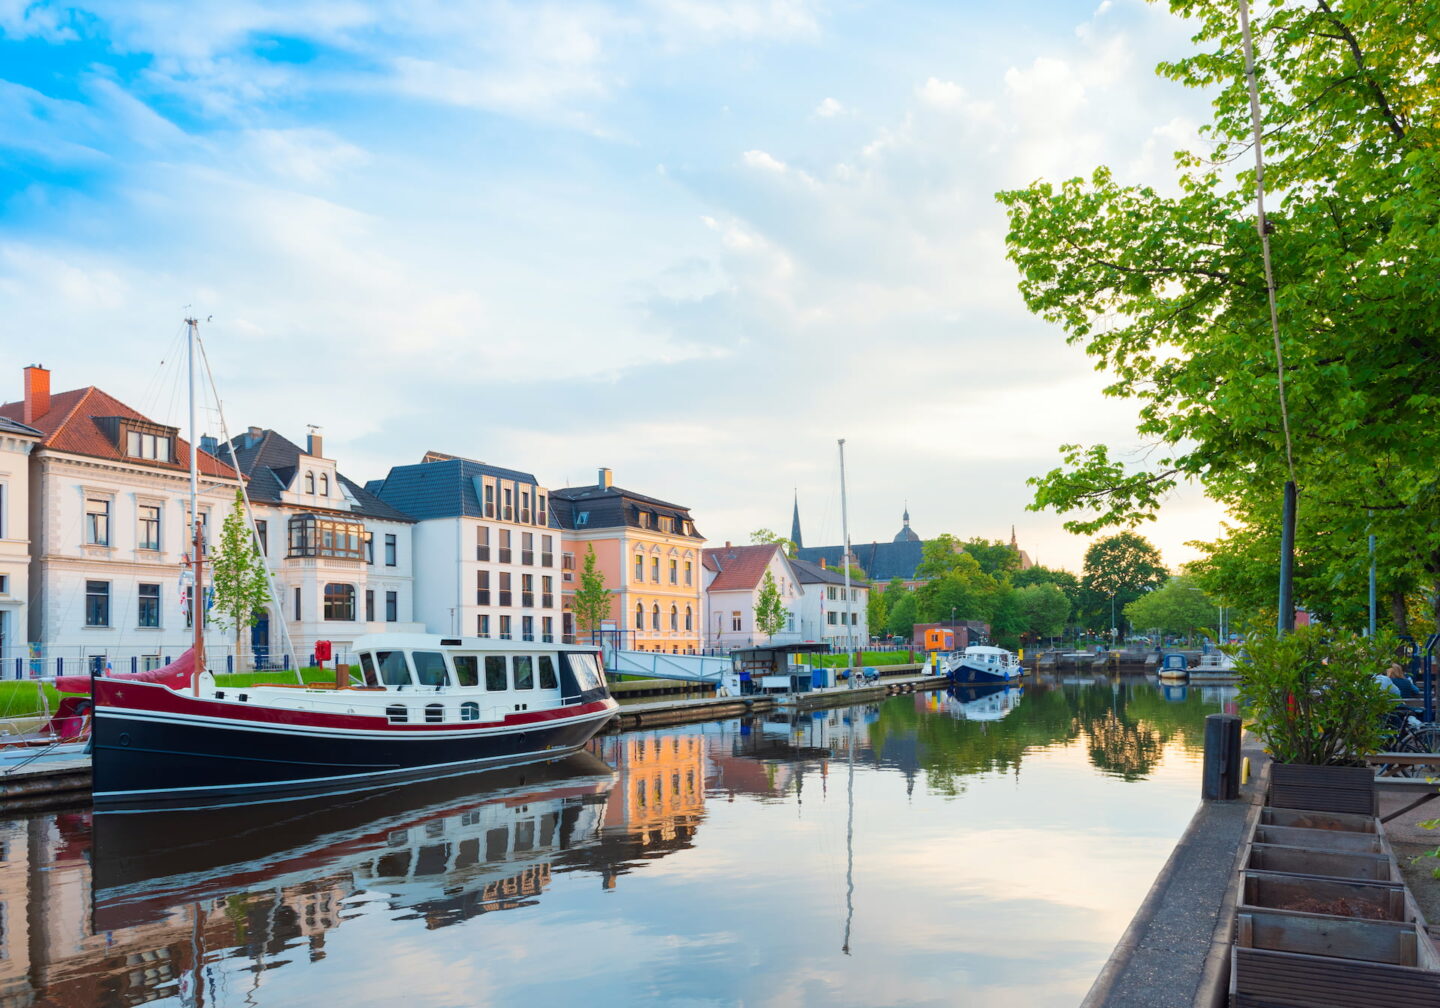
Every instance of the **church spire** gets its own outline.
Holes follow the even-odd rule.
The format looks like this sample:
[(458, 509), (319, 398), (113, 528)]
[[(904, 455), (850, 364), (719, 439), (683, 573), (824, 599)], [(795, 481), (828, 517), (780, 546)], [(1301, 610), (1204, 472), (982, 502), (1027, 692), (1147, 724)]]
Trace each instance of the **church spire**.
[(1011, 544), (1012, 548), (1018, 551), (1018, 539), (1017, 539), (1015, 526), (1012, 523), (1012, 533)]
[(802, 548), (803, 544), (798, 506), (798, 487), (795, 492), (793, 516), (792, 519), (791, 540), (797, 549)]

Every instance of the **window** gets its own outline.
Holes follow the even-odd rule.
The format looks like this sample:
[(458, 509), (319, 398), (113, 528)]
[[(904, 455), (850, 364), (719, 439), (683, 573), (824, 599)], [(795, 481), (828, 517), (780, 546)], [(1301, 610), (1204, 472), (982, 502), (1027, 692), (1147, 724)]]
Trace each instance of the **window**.
[(684, 564), (684, 584), (687, 586), (692, 586), (693, 582), (693, 569), (692, 562), (687, 560)]
[(512, 560), (512, 551), (511, 547), (512, 539), (510, 530), (506, 529), (500, 529), (499, 534), (498, 561), (502, 563), (510, 563)]
[(577, 528), (582, 527), (588, 524), (589, 511), (582, 511), (575, 514), (575, 524)]
[(375, 591), (368, 588), (365, 592), (365, 620), (372, 623), (375, 619)]
[(421, 651), (414, 651), (412, 655), (417, 680), (420, 686), (435, 687), (440, 687), (448, 685), (448, 676), (444, 656), (441, 652)]
[(674, 521), (673, 517), (667, 516), (661, 516), (659, 520), (659, 526), (661, 531), (668, 533), (673, 533), (674, 529)]
[(678, 560), (672, 558), (669, 561), (669, 583), (673, 585), (678, 584)]
[(478, 703), (472, 702), (467, 702), (460, 705), (460, 721), (478, 721), (480, 716), (479, 707)]
[(548, 525), (547, 508), (547, 497), (543, 494), (537, 494), (537, 524), (542, 525)]
[(541, 604), (542, 608), (548, 608), (552, 607), (554, 603), (553, 588), (553, 576), (546, 575), (541, 577)]
[(500, 639), (512, 639), (512, 617), (508, 615), (503, 615), (499, 617), (499, 635)]
[(656, 556), (651, 558), (651, 579), (653, 583), (660, 584), (660, 558)]
[(365, 561), (367, 565), (374, 565), (375, 558), (372, 534), (365, 537)]
[(259, 545), (262, 555), (268, 556), (268, 521), (256, 519), (255, 524), (256, 534), (258, 538)]
[(316, 483), (314, 473), (308, 470), (305, 474), (305, 494), (314, 495), (316, 490)]
[(476, 605), (490, 605), (490, 572), (485, 570), (476, 571)]
[(481, 614), (477, 616), (477, 636), (483, 638), (490, 638), (490, 617), (486, 614)]
[(832, 625), (837, 625), (837, 613), (833, 610), (826, 613), (827, 619), (827, 624)]
[(549, 535), (541, 535), (541, 551), (540, 564), (544, 567), (552, 567), (554, 559), (553, 554), (553, 536)]
[(505, 656), (489, 655), (485, 657), (485, 677), (486, 689), (490, 691), (502, 691), (508, 689), (508, 677), (506, 665), (507, 660)]
[(522, 639), (526, 641), (534, 641), (534, 617), (527, 615), (521, 617)]
[(490, 531), (488, 527), (484, 526), (476, 526), (476, 560), (480, 562), (488, 562), (490, 559)]
[(554, 638), (553, 633), (553, 617), (542, 617), (541, 623), (542, 625), (542, 642), (553, 642)]
[(858, 621), (858, 612), (852, 612), (850, 615), (850, 622), (852, 626), (857, 625)]
[(836, 593), (836, 589), (833, 585), (827, 587), (827, 598), (830, 600), (835, 600), (837, 596)]
[(382, 684), (389, 686), (398, 686), (411, 685), (412, 681), (408, 665), (405, 660), (404, 651), (380, 651), (375, 654)]
[(495, 518), (495, 487), (493, 483), (486, 483), (484, 486), (484, 516), (491, 518)]
[(160, 624), (160, 584), (138, 584), (138, 603), (137, 626), (147, 628), (158, 628)]
[(575, 561), (574, 553), (562, 553), (561, 561), (562, 575), (562, 581), (568, 583), (573, 583), (574, 579)]
[(392, 567), (397, 566), (397, 535), (392, 533), (385, 534), (384, 541), (384, 549), (385, 565)]
[(520, 491), (520, 521), (526, 523), (530, 523), (530, 501), (531, 499), (529, 491)]
[(508, 606), (512, 605), (512, 573), (503, 571), (499, 573), (498, 604), (502, 606)]
[(635, 609), (635, 630), (644, 630), (644, 610), (642, 604), (637, 603)]
[(95, 627), (108, 627), (110, 623), (110, 581), (86, 581), (86, 594), (85, 625)]
[(138, 516), (137, 548), (148, 550), (159, 550), (161, 541), (160, 534), (160, 524), (161, 508), (157, 505), (140, 505), (137, 510)]
[[(479, 664), (478, 657), (473, 655), (457, 655), (452, 658), (457, 684), (462, 687), (476, 687), (479, 683)], [(462, 712), (462, 720), (465, 719)]]
[(0, 595), (4, 595), (8, 594), (9, 583), (8, 580), (8, 575), (0, 575)]
[(322, 472), (319, 477), (319, 492), (321, 496), (329, 496), (329, 483), (328, 474)]
[(330, 557), (344, 559), (365, 560), (367, 552), (366, 543), (368, 535), (363, 525), (359, 523), (325, 518), (310, 514), (293, 516), (289, 521), (289, 550), (287, 555), (291, 557)]
[(126, 452), (129, 457), (165, 461), (172, 461), (172, 440), (170, 436), (128, 429), (126, 433)]
[(658, 603), (652, 606), (652, 629), (658, 632), (661, 628), (661, 621), (660, 608)]
[(404, 723), (408, 721), (408, 714), (405, 705), (396, 704), (386, 707), (386, 714), (387, 718), (390, 723)]
[(302, 618), (302, 608), (301, 604), (302, 596), (302, 592), (301, 588), (297, 586), (294, 590), (294, 619), (299, 622)]
[(530, 690), (534, 688), (534, 678), (532, 662), (532, 657), (528, 655), (517, 655), (512, 657), (512, 661), (514, 676), (514, 688), (518, 690)]
[(502, 518), (508, 521), (513, 519), (513, 490), (510, 486), (503, 489), (503, 496), (504, 504), (502, 514)]
[(534, 564), (534, 535), (530, 532), (522, 532), (521, 537), (521, 564), (529, 566)]
[(442, 723), (444, 720), (444, 708), (442, 704), (428, 704), (425, 708), (425, 721), (428, 723)]
[(731, 618), (732, 626), (732, 630), (737, 632), (742, 630), (742, 613), (738, 611), (732, 611)]
[(398, 591), (389, 590), (385, 594), (385, 620), (388, 622), (398, 622)]
[(687, 631), (693, 631), (693, 612), (692, 607), (687, 605), (685, 610), (684, 629)]
[(106, 498), (86, 498), (85, 538), (86, 544), (105, 546), (110, 545), (110, 513), (111, 501)]
[(537, 660), (539, 676), (539, 689), (553, 689), (558, 688), (558, 679), (556, 671), (554, 658), (549, 655), (540, 655)]
[(634, 580), (639, 581), (644, 581), (644, 558), (643, 554), (636, 553), (634, 560)]
[(526, 573), (521, 575), (521, 605), (525, 608), (533, 608), (534, 604), (534, 575)]
[(678, 631), (679, 627), (679, 612), (677, 606), (672, 605), (670, 609), (670, 631)]
[(330, 583), (325, 586), (323, 616), (326, 621), (353, 621), (355, 617), (355, 588), (352, 584)]

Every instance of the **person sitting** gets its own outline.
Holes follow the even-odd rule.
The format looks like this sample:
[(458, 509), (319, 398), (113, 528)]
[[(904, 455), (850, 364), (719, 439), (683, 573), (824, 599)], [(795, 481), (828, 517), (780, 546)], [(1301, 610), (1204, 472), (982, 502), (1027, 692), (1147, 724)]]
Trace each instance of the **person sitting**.
[(1418, 699), (1422, 696), (1420, 690), (1405, 672), (1399, 664), (1391, 664), (1387, 670), (1386, 675), (1401, 699)]

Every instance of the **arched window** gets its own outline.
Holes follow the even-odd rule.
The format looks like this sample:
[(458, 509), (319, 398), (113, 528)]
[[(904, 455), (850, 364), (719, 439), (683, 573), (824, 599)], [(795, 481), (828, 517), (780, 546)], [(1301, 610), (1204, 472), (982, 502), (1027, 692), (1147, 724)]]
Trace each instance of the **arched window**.
[(355, 621), (355, 603), (356, 591), (354, 585), (338, 583), (329, 583), (324, 588), (324, 619), (328, 621)]
[(444, 721), (444, 708), (442, 704), (430, 704), (425, 707), (425, 721), (428, 723), (440, 723)]
[(391, 705), (386, 708), (386, 716), (391, 723), (405, 723), (408, 719), (408, 714), (405, 705)]
[(329, 496), (329, 485), (328, 474), (324, 473), (321, 473), (319, 479), (319, 492), (321, 496)]
[(640, 630), (644, 630), (644, 613), (643, 604), (637, 603), (635, 610), (635, 629)]
[(652, 629), (658, 632), (661, 628), (661, 619), (660, 608), (658, 603), (653, 605), (652, 610)]
[(692, 607), (687, 605), (685, 612), (685, 616), (684, 629), (687, 631), (693, 631), (693, 614)]
[(462, 703), (460, 710), (460, 721), (478, 721), (480, 716), (478, 703), (472, 702)]
[(306, 471), (305, 476), (305, 493), (313, 495), (316, 489), (314, 472)]
[(677, 631), (679, 628), (678, 607), (672, 604), (670, 611), (670, 631)]

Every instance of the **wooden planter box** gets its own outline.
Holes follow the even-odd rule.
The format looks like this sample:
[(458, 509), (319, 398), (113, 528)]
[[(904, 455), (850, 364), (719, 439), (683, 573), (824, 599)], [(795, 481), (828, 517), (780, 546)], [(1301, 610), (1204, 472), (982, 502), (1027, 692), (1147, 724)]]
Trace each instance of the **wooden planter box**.
[(1237, 914), (1236, 946), (1383, 963), (1392, 965), (1431, 968), (1437, 965), (1434, 947), (1413, 923), (1374, 920), (1254, 908), (1247, 908)]
[(1399, 884), (1350, 881), (1245, 870), (1242, 874), (1237, 911), (1244, 912), (1254, 909), (1277, 910), (1305, 913), (1328, 912), (1333, 916), (1346, 916), (1410, 923), (1415, 919), (1405, 889)]
[(1271, 764), (1268, 805), (1279, 808), (1348, 813), (1369, 816), (1376, 815), (1376, 800), (1373, 770), (1365, 767), (1339, 767), (1298, 764)]
[(1375, 834), (1379, 832), (1377, 819), (1372, 815), (1363, 815), (1282, 808), (1263, 807), (1260, 814), (1259, 825), (1268, 826), (1291, 827), (1312, 830), (1325, 830)]
[(1399, 884), (1401, 880), (1392, 859), (1385, 853), (1364, 853), (1282, 846), (1254, 843), (1250, 848), (1244, 867), (1251, 870), (1324, 878)]
[(1440, 1008), (1440, 972), (1413, 967), (1237, 946), (1232, 951), (1231, 995), (1233, 1008), (1334, 1008), (1338, 1006), (1373, 1008)]
[(1258, 844), (1370, 854), (1389, 854), (1379, 834), (1328, 829), (1318, 829), (1284, 826), (1262, 825), (1257, 826), (1253, 835), (1253, 843)]

